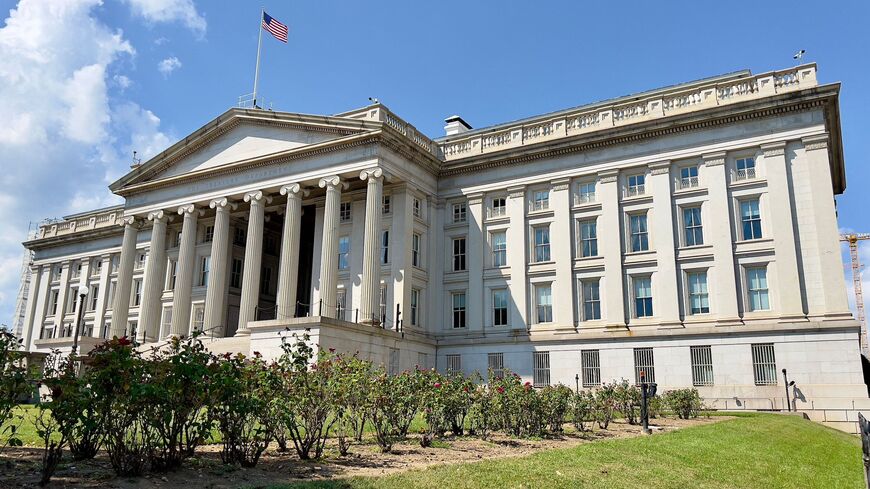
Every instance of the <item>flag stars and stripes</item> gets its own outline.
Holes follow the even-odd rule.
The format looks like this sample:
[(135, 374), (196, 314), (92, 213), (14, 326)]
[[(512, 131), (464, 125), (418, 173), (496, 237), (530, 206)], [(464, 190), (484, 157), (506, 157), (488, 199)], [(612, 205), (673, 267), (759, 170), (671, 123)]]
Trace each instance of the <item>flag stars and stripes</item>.
[(270, 16), (268, 13), (263, 12), (262, 27), (273, 35), (278, 40), (285, 43), (288, 43), (288, 27)]

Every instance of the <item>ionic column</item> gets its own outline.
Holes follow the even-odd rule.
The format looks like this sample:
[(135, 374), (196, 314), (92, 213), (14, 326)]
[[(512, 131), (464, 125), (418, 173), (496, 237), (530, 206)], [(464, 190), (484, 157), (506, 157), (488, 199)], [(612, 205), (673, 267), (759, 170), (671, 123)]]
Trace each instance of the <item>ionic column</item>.
[(765, 222), (762, 218), (764, 237), (773, 238), (776, 261), (774, 267), (776, 275), (776, 286), (779, 292), (779, 303), (774, 306), (783, 321), (805, 318), (797, 256), (795, 231), (793, 222), (792, 203), (788, 163), (785, 156), (786, 142), (781, 142), (761, 146), (767, 177), (769, 196), (767, 203), (770, 226), (764, 226)]
[(244, 201), (250, 203), (249, 220), (248, 224), (240, 303), (239, 323), (235, 336), (246, 336), (251, 334), (247, 327), (249, 322), (256, 320), (256, 314), (259, 301), (264, 222), (264, 206), (272, 199), (265, 196), (261, 190), (245, 194)]
[(656, 252), (657, 270), (654, 277), (656, 302), (654, 306), (655, 315), (660, 323), (660, 327), (677, 327), (681, 325), (679, 302), (679, 289), (677, 279), (678, 273), (676, 264), (673, 209), (671, 195), (672, 183), (670, 175), (671, 161), (665, 161), (650, 164), (650, 184), (654, 205), (650, 223), (653, 230), (653, 248)]
[(735, 263), (733, 249), (735, 240), (732, 234), (731, 218), (725, 164), (726, 152), (703, 155), (705, 169), (704, 178), (708, 189), (710, 225), (704, 227), (704, 234), (713, 246), (713, 273), (709, 278), (713, 309), (718, 325), (732, 325), (741, 324), (738, 306), (738, 293), (735, 274)]
[(139, 223), (135, 217), (130, 216), (122, 219), (122, 223), (124, 227), (124, 232), (118, 272), (116, 289), (113, 304), (113, 311), (109, 337), (124, 336), (128, 322), (131, 291)]
[(230, 212), (236, 208), (236, 204), (231, 202), (226, 197), (210, 201), (210, 208), (215, 209), (216, 213), (210, 257), (210, 268), (207, 286), (203, 329), (207, 331), (209, 336), (225, 336), (226, 327), (225, 320), (226, 316), (225, 311), (227, 287), (227, 272), (229, 256), (230, 224)]
[(286, 319), (295, 317), (298, 280), (298, 274), (301, 218), (302, 212), (302, 199), (309, 193), (297, 183), (281, 187), (280, 193), (287, 196), (286, 208), (282, 236), (277, 295), (277, 319)]
[[(367, 180), (367, 188), (362, 273), (360, 311), (359, 315), (361, 322), (375, 324), (380, 322), (377, 312), (379, 311), (380, 273), (381, 269), (379, 257), (380, 251), (383, 182), (383, 170), (379, 168), (363, 170), (360, 175), (360, 180)], [(407, 268), (406, 273), (411, 272)]]
[(622, 224), (623, 220), (619, 202), (618, 170), (609, 170), (599, 173), (598, 187), (602, 208), (602, 217), (599, 221), (599, 235), (601, 243), (607, 243), (604, 253), (604, 267), (603, 308), (607, 327), (618, 327), (622, 328), (626, 327), (625, 303), (627, 299), (624, 294), (623, 261), (623, 253), (625, 249), (622, 239)]
[(320, 290), (321, 304), (312, 304), (312, 309), (322, 316), (335, 317), (335, 311), (337, 299), (338, 264), (338, 244), (339, 216), (342, 182), (339, 176), (332, 176), (319, 180), (319, 187), (326, 189), (326, 196), (322, 237), (320, 276)]
[(197, 223), (200, 212), (193, 203), (178, 208), (178, 213), (183, 216), (182, 231), (177, 264), (170, 334), (174, 336), (185, 336), (189, 334), (190, 328), (190, 318), (192, 286), (195, 264), (195, 249), (197, 229)]
[(167, 217), (161, 209), (160, 211), (149, 213), (148, 219), (153, 222), (150, 243), (150, 255), (146, 263), (144, 282), (144, 288), (139, 327), (145, 331), (145, 342), (155, 342), (159, 337), (161, 306), (161, 299), (164, 287), (164, 280), (166, 261)]

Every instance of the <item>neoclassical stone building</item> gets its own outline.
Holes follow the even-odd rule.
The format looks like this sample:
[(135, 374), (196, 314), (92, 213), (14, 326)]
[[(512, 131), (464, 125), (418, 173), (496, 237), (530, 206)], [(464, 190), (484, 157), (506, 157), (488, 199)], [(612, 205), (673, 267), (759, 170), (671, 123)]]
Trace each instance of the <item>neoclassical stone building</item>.
[(446, 136), (432, 140), (380, 104), (332, 116), (231, 109), (109, 186), (125, 203), (43, 224), (37, 237), (24, 245), (35, 252), (24, 328), (28, 350), (69, 349), (79, 306), (84, 308), (81, 347), (86, 350), (106, 337), (128, 335), (145, 344), (203, 329), (211, 350), (277, 353), (280, 334), (308, 329), (320, 347), (358, 352), (397, 371), (417, 365), (464, 372), (511, 369), (539, 385), (559, 382), (586, 388), (646, 371), (662, 388), (696, 386), (710, 403), (727, 408), (783, 409), (783, 367), (797, 384), (800, 405), (829, 421), (850, 421), (855, 409), (869, 407), (859, 356), (859, 325), (849, 312), (837, 234), (835, 196), (846, 189), (838, 105), (839, 84), (818, 84), (814, 64), (758, 75), (743, 71), (475, 130), (457, 116), (447, 119)]

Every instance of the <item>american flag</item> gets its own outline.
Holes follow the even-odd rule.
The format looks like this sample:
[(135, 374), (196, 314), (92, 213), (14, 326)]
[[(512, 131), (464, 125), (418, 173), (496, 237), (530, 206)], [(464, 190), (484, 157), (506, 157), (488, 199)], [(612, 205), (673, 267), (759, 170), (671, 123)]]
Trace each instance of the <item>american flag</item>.
[(262, 27), (273, 35), (278, 40), (285, 43), (288, 43), (288, 27), (270, 16), (270, 15), (264, 12), (263, 13)]

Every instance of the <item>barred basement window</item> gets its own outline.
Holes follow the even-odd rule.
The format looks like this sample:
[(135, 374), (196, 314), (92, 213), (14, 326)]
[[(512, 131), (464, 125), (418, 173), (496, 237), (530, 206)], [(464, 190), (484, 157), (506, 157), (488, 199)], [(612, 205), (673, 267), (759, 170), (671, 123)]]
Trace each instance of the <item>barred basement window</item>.
[(492, 372), (492, 376), (496, 378), (502, 378), (504, 375), (504, 362), (503, 353), (500, 352), (496, 353), (488, 353), (488, 369)]
[(640, 385), (640, 373), (642, 370), (645, 374), (644, 382), (651, 383), (655, 382), (655, 374), (653, 349), (649, 347), (645, 348), (634, 348), (634, 355), (636, 384)]
[(581, 350), (581, 361), (582, 385), (584, 388), (588, 388), (600, 386), (601, 380), (599, 350)]
[(533, 352), (533, 387), (542, 387), (550, 385), (550, 362), (549, 351), (544, 352)]
[(752, 351), (753, 367), (755, 385), (777, 385), (777, 374), (774, 347), (773, 343), (766, 343), (764, 344), (751, 344)]
[(395, 348), (390, 348), (389, 357), (389, 375), (397, 375), (399, 372), (399, 349)]
[(709, 386), (714, 385), (713, 368), (711, 350), (711, 346), (708, 345), (704, 346), (690, 346), (693, 386)]
[(461, 356), (458, 354), (447, 354), (446, 357), (446, 369), (448, 374), (457, 373), (462, 373)]

